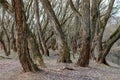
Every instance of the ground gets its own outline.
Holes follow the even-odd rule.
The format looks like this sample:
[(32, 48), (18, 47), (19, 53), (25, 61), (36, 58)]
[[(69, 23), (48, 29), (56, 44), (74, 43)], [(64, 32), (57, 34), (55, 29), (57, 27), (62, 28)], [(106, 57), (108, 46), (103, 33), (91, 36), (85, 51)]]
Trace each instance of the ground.
[[(102, 64), (98, 64), (92, 61), (90, 63), (89, 67), (85, 68), (79, 67), (75, 65), (76, 59), (75, 61), (74, 59), (72, 64), (64, 64), (55, 62), (57, 61), (58, 54), (57, 56), (57, 53), (59, 52), (55, 51), (49, 51), (53, 53), (49, 56), (51, 57), (44, 57), (45, 59), (44, 58), (47, 67), (45, 68), (41, 68), (41, 71), (40, 72), (32, 73), (29, 72), (25, 73), (22, 72), (22, 68), (17, 58), (17, 55), (16, 58), (12, 58), (13, 56), (8, 57), (10, 58), (6, 58), (0, 57), (0, 80), (120, 80), (120, 69), (112, 67), (106, 66)], [(4, 52), (0, 52), (0, 54), (2, 57), (3, 55), (1, 55)], [(15, 53), (14, 55), (16, 55)]]

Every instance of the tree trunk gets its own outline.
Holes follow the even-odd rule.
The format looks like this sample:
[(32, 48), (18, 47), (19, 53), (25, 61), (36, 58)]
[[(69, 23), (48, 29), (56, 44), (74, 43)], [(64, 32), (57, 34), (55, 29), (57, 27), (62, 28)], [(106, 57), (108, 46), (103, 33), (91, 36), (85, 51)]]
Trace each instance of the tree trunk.
[(15, 13), (16, 22), (18, 27), (17, 28), (17, 46), (19, 58), (21, 64), (23, 68), (24, 72), (29, 72), (30, 71), (35, 72), (39, 70), (37, 66), (35, 65), (30, 57), (28, 46), (28, 44), (27, 39), (26, 39), (28, 35), (27, 34), (26, 26), (26, 22), (23, 21), (25, 21), (25, 17), (24, 12), (22, 9), (23, 9), (23, 1), (21, 0), (12, 0), (14, 1)]
[(39, 48), (39, 46), (34, 36), (36, 35), (30, 34), (32, 35), (28, 37), (29, 46), (29, 50), (31, 50), (31, 56), (35, 64), (36, 64), (42, 67), (45, 67), (45, 63), (44, 62), (41, 54)]
[(15, 29), (14, 30), (15, 26), (15, 22), (12, 23), (11, 34), (11, 49), (15, 52), (17, 52), (17, 49), (15, 36), (15, 31), (14, 33)]
[[(112, 35), (112, 39), (113, 38), (112, 42), (110, 42), (109, 41), (111, 41), (111, 36), (108, 41), (108, 43), (107, 41), (103, 46), (102, 39), (103, 41), (103, 36), (105, 29), (106, 26), (111, 14), (115, 0), (111, 0), (109, 4), (108, 8), (104, 17), (102, 21), (100, 21), (100, 29), (98, 35), (98, 45), (97, 43), (98, 47), (98, 51), (99, 53), (98, 57), (97, 62), (101, 63), (105, 63), (106, 65), (105, 58), (106, 56), (109, 52), (112, 46), (115, 42), (113, 42), (116, 41), (116, 39), (118, 39), (119, 35), (117, 38), (116, 37), (115, 40), (114, 39)], [(118, 35), (119, 34), (118, 31), (115, 31), (114, 36)], [(119, 29), (120, 28), (116, 29), (119, 30)], [(106, 43), (107, 43), (107, 44), (106, 45)]]
[(105, 59), (111, 48), (115, 42), (119, 39), (120, 39), (120, 25), (117, 30), (109, 37), (111, 38), (108, 38), (108, 39), (105, 43), (102, 50), (101, 49), (101, 54), (99, 54), (97, 61), (97, 62), (101, 63), (106, 64), (106, 63)]
[(7, 41), (6, 44), (3, 39), (4, 49), (6, 56), (9, 56), (11, 51), (10, 48), (10, 39), (5, 27), (4, 20), (5, 12), (3, 8), (2, 19), (2, 29), (4, 33), (3, 36), (5, 33)]
[(38, 0), (35, 0), (35, 7), (36, 13), (37, 25), (37, 29), (39, 30), (38, 33), (39, 31), (40, 40), (44, 53), (42, 53), (46, 55), (49, 56), (49, 52), (46, 46), (45, 40), (43, 35), (42, 32), (42, 31), (39, 18), (40, 18), (39, 13), (39, 11)]
[(100, 2), (102, 1), (98, 0), (92, 0), (91, 2), (92, 6), (91, 7), (91, 11), (90, 16), (91, 14), (90, 18), (90, 22), (91, 32), (91, 51), (90, 58), (94, 60), (96, 59), (94, 52), (95, 46), (96, 48), (96, 42), (97, 44), (96, 40), (97, 41), (98, 36), (97, 36), (99, 31), (98, 31), (100, 28), (99, 29), (100, 25), (100, 9), (99, 11)]
[(58, 45), (60, 52), (60, 56), (58, 60), (58, 62), (69, 63), (73, 62), (70, 60), (70, 55), (69, 48), (67, 42), (65, 38), (65, 36), (63, 32), (60, 24), (55, 14), (49, 1), (47, 0), (40, 0), (46, 12), (51, 19), (54, 24), (53, 28), (56, 35), (56, 37)]
[(84, 30), (83, 29), (82, 38), (82, 48), (80, 56), (78, 60), (77, 65), (83, 67), (87, 67), (89, 64), (90, 48), (90, 1), (86, 0), (83, 0), (82, 3), (82, 14), (83, 12), (82, 17), (82, 26)]

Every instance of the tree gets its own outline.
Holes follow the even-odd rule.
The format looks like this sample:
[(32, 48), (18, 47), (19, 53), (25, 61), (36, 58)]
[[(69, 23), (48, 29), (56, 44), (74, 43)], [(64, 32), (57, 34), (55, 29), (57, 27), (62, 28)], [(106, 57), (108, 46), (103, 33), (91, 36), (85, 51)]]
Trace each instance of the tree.
[(90, 45), (91, 41), (90, 43), (90, 1), (86, 0), (83, 0), (82, 3), (82, 20), (81, 25), (83, 29), (82, 36), (82, 48), (81, 52), (80, 57), (78, 60), (77, 65), (81, 66), (82, 67), (87, 67), (89, 64), (90, 48), (91, 46)]
[(95, 60), (96, 58), (94, 54), (94, 50), (96, 46), (97, 36), (99, 34), (100, 26), (100, 6), (101, 0), (92, 0), (91, 4), (92, 4), (91, 8), (91, 12), (90, 15), (91, 15), (90, 19), (91, 33), (91, 54), (90, 55), (91, 59)]
[(40, 0), (44, 8), (44, 9), (48, 15), (49, 17), (49, 19), (50, 17), (54, 25), (53, 26), (54, 31), (56, 35), (58, 46), (60, 48), (58, 48), (60, 51), (60, 56), (58, 61), (60, 62), (71, 63), (70, 56), (69, 48), (66, 39), (65, 41), (65, 36), (63, 32), (60, 24), (55, 14), (49, 1), (47, 0)]
[[(106, 13), (102, 20), (99, 19), (99, 26), (97, 26), (97, 27), (99, 30), (97, 30), (97, 36), (98, 36), (98, 39), (97, 40), (98, 40), (97, 45), (98, 46), (98, 52), (99, 52), (98, 58), (97, 58), (97, 62), (106, 64), (105, 57), (107, 56), (105, 54), (108, 54), (112, 46), (113, 46), (114, 43), (111, 44), (112, 43), (108, 44), (107, 42), (105, 43), (104, 44), (102, 42), (103, 41), (103, 35), (104, 35), (104, 33), (107, 23), (110, 17), (111, 17), (111, 14), (113, 9), (113, 5), (114, 5), (115, 0), (112, 0), (109, 2), (108, 9), (106, 10)], [(118, 34), (114, 35), (114, 37)], [(112, 42), (116, 42), (116, 38), (115, 41)], [(107, 45), (109, 45), (109, 47)], [(115, 33), (117, 33), (115, 32)], [(119, 36), (118, 37), (119, 38)], [(95, 22), (95, 21), (94, 21)], [(118, 30), (119, 30), (119, 29)], [(112, 35), (111, 35), (112, 36)], [(110, 39), (111, 40), (111, 39)], [(106, 45), (107, 44), (107, 45)]]
[[(34, 34), (32, 32), (29, 27), (30, 26), (28, 22), (26, 25), (26, 29), (27, 37), (26, 38), (28, 42), (29, 47), (27, 48), (29, 48), (29, 52), (31, 52), (31, 55), (29, 55), (33, 58), (32, 59), (35, 63), (35, 64), (39, 65), (43, 67), (45, 66), (44, 62), (42, 58), (42, 55), (40, 54), (39, 47), (37, 43), (37, 41)], [(15, 50), (16, 46), (16, 42), (15, 35), (14, 36), (15, 31), (14, 26), (15, 26), (15, 22), (14, 21), (12, 25), (11, 34), (12, 38), (11, 43), (12, 46), (11, 47), (12, 49), (16, 51), (16, 48)], [(12, 6), (6, 1), (5, 1), (1, 3), (3, 6), (4, 8), (3, 9), (7, 10), (8, 12), (9, 8), (5, 7), (4, 6), (9, 6), (7, 5), (11, 6), (11, 11), (14, 11), (13, 6)], [(5, 50), (5, 53), (9, 53), (8, 52), (10, 53), (10, 50), (9, 50), (7, 50), (5, 44), (4, 46), (5, 42), (3, 45), (3, 42), (2, 42), (4, 50)], [(9, 42), (10, 42), (8, 37), (7, 32), (4, 27), (4, 26), (3, 24), (3, 29), (6, 34), (8, 41)], [(29, 17), (28, 16), (28, 20), (26, 15), (25, 17), (24, 15), (25, 21), (28, 21)], [(9, 44), (8, 46), (9, 48), (10, 49), (9, 45), (10, 47), (10, 44)], [(14, 13), (12, 12), (11, 12), (12, 14)], [(29, 7), (28, 10), (30, 9)], [(25, 11), (24, 14), (25, 16)], [(12, 17), (14, 18), (13, 15)]]
[(49, 52), (46, 45), (45, 40), (43, 36), (41, 27), (39, 17), (40, 19), (39, 12), (39, 7), (38, 2), (39, 1), (35, 0), (35, 7), (36, 15), (37, 25), (38, 29), (37, 27), (38, 31), (39, 29), (40, 41), (43, 48), (44, 54), (48, 56), (49, 56)]
[[(3, 8), (2, 18), (1, 23), (2, 21), (2, 33), (3, 33), (1, 37), (1, 42), (3, 46), (4, 51), (7, 57), (8, 56), (9, 56), (11, 51), (10, 48), (10, 38), (5, 27), (4, 20), (5, 15), (4, 17), (5, 13), (4, 9)], [(3, 36), (6, 35), (7, 41), (5, 44), (5, 41), (3, 40)], [(6, 44), (7, 43), (7, 46)]]
[[(41, 65), (44, 64), (41, 54), (44, 53), (47, 54), (47, 53), (50, 53), (48, 51), (49, 48), (53, 45), (53, 46), (56, 46), (57, 45), (59, 51), (60, 51), (60, 55), (58, 60), (59, 62), (66, 62), (68, 63), (71, 62), (71, 59), (70, 59), (70, 50), (69, 47), (73, 46), (71, 44), (73, 41), (72, 40), (73, 37), (75, 41), (74, 41), (75, 43), (73, 44), (74, 45), (74, 52), (76, 52), (77, 49), (76, 48), (78, 47), (77, 42), (79, 40), (82, 45), (81, 47), (81, 52), (78, 62), (77, 63), (79, 66), (87, 67), (89, 63), (89, 57), (92, 58), (98, 62), (100, 63), (105, 63), (105, 58), (113, 45), (120, 38), (120, 28), (116, 29), (116, 31), (106, 41), (103, 40), (104, 32), (106, 28), (106, 26), (110, 17), (111, 17), (113, 13), (115, 13), (114, 7), (117, 9), (117, 7), (115, 7), (114, 2), (115, 2), (115, 0), (110, 0), (108, 1), (108, 4), (106, 4), (104, 3), (105, 0), (90, 0), (90, 1), (87, 1), (87, 0), (40, 0), (43, 6), (39, 5), (40, 3), (37, 0), (28, 0), (28, 1), (24, 1), (24, 5), (23, 5), (23, 2), (21, 3), (23, 7), (24, 6), (24, 10), (22, 10), (21, 14), (22, 18), (19, 18), (19, 22), (21, 20), (22, 23), (22, 28), (21, 31), (23, 34), (20, 34), (20, 36), (17, 36), (17, 39), (21, 36), (23, 37), (23, 41), (21, 40), (22, 43), (26, 43), (24, 45), (22, 44), (22, 46), (26, 47), (22, 51), (27, 54), (25, 54), (26, 56), (31, 56), (29, 58), (32, 58), (34, 64)], [(7, 2), (7, 0), (0, 0), (0, 3), (2, 5), (2, 8), (7, 11), (6, 14), (3, 15), (1, 19), (2, 28), (3, 29), (0, 36), (0, 41), (4, 47), (4, 49), (6, 53), (10, 51), (10, 47), (12, 47), (12, 50), (14, 46), (16, 46), (15, 42), (16, 43), (15, 37), (16, 38), (16, 35), (14, 35), (16, 33), (15, 28), (17, 28), (17, 32), (18, 32), (19, 28), (18, 27), (15, 27), (16, 24), (14, 20), (13, 14), (14, 15), (14, 12), (18, 11), (19, 10), (13, 7), (11, 4)], [(5, 41), (11, 42), (12, 45), (14, 45), (14, 46), (9, 46)], [(97, 48), (97, 53), (98, 53), (97, 57), (95, 56), (95, 50)], [(5, 37), (8, 36), (8, 38), (9, 40), (7, 40), (7, 38), (3, 38)], [(3, 11), (0, 12), (2, 15)], [(22, 36), (24, 33), (25, 37)], [(16, 17), (16, 21), (18, 18)], [(18, 26), (20, 26), (20, 22)], [(18, 50), (20, 46), (18, 46)], [(12, 13), (12, 16), (11, 16), (11, 13)], [(19, 13), (16, 13), (18, 15)], [(18, 21), (17, 21), (17, 24), (18, 24)], [(19, 40), (16, 41), (19, 42)], [(85, 4), (84, 6), (83, 4)], [(47, 15), (45, 13), (47, 13)], [(2, 35), (4, 33), (4, 35)], [(57, 39), (55, 40), (55, 38)], [(80, 38), (80, 39), (78, 39), (78, 38)], [(17, 43), (17, 45), (19, 44)], [(75, 1), (75, 4), (74, 4)], [(6, 27), (9, 26), (9, 27)], [(76, 37), (77, 37), (77, 40)], [(9, 50), (8, 47), (9, 47)], [(6, 54), (9, 55), (9, 54)]]
[(29, 72), (30, 71), (34, 72), (39, 70), (37, 66), (38, 65), (35, 65), (30, 57), (30, 56), (28, 48), (28, 43), (26, 38), (28, 35), (27, 34), (26, 25), (24, 12), (23, 8), (23, 4), (22, 0), (12, 0), (14, 1), (15, 13), (15, 17), (17, 25), (17, 46), (19, 58), (21, 64), (23, 68), (24, 72)]

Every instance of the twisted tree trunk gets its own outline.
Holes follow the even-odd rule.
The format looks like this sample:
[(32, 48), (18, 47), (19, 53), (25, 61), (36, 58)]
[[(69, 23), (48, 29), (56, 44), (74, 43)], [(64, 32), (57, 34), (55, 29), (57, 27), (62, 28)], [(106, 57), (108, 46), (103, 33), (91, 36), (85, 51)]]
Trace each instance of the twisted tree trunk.
[(24, 72), (29, 72), (30, 71), (34, 72), (39, 70), (37, 66), (35, 65), (30, 57), (28, 46), (28, 44), (27, 39), (26, 39), (28, 35), (27, 34), (26, 26), (25, 17), (23, 9), (23, 4), (22, 0), (13, 0), (14, 2), (15, 11), (15, 15), (17, 26), (17, 46), (19, 58), (21, 64), (23, 68)]
[(103, 51), (102, 49), (101, 53), (98, 57), (97, 61), (100, 63), (102, 63), (107, 64), (105, 60), (106, 57), (114, 43), (119, 39), (120, 39), (120, 25), (117, 30), (111, 35), (105, 43), (103, 47)]
[[(105, 28), (106, 27), (108, 21), (111, 15), (111, 12), (112, 12), (113, 7), (115, 0), (112, 0), (110, 2), (107, 10), (106, 13), (102, 21), (100, 21), (100, 29), (98, 34), (98, 44), (97, 45), (98, 45), (98, 52), (99, 52), (99, 54), (97, 59), (97, 62), (99, 62), (99, 63), (105, 63), (106, 64), (106, 62), (105, 62), (105, 57), (106, 57), (110, 50), (112, 46), (116, 42), (116, 40), (114, 40), (114, 37), (113, 37), (113, 42), (112, 43), (107, 43), (107, 42), (103, 45), (102, 40), (103, 40), (103, 34), (104, 34)], [(114, 35), (115, 36), (119, 34), (116, 34)], [(109, 38), (111, 40), (111, 38)], [(119, 28), (118, 29), (119, 30)], [(115, 32), (116, 33), (116, 32)], [(109, 40), (108, 40), (109, 41)], [(114, 42), (115, 41), (115, 42)], [(114, 43), (113, 43), (114, 42)], [(104, 55), (104, 56), (103, 56)]]
[(45, 10), (49, 17), (52, 21), (54, 25), (53, 28), (56, 35), (56, 37), (58, 45), (60, 51), (60, 55), (58, 61), (58, 62), (71, 63), (72, 61), (70, 59), (70, 53), (69, 48), (67, 42), (65, 38), (64, 32), (63, 32), (60, 24), (55, 14), (49, 1), (47, 0), (40, 0)]

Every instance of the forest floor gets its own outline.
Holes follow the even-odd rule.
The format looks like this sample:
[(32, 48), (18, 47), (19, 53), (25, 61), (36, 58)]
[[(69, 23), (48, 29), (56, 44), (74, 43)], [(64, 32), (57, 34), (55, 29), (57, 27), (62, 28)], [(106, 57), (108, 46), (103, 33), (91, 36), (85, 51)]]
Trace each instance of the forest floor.
[(75, 66), (76, 59), (74, 59), (72, 64), (68, 64), (58, 63), (56, 62), (58, 57), (57, 53), (59, 52), (55, 51), (49, 51), (53, 53), (49, 56), (51, 57), (44, 57), (45, 62), (47, 67), (45, 68), (41, 68), (42, 70), (40, 72), (32, 73), (29, 72), (25, 73), (22, 72), (22, 68), (17, 58), (11, 58), (16, 56), (10, 56), (8, 59), (6, 58), (1, 57), (3, 52), (0, 51), (0, 80), (120, 80), (120, 69), (112, 67), (106, 66), (102, 64), (98, 64), (92, 61), (90, 63), (89, 67), (85, 68)]

